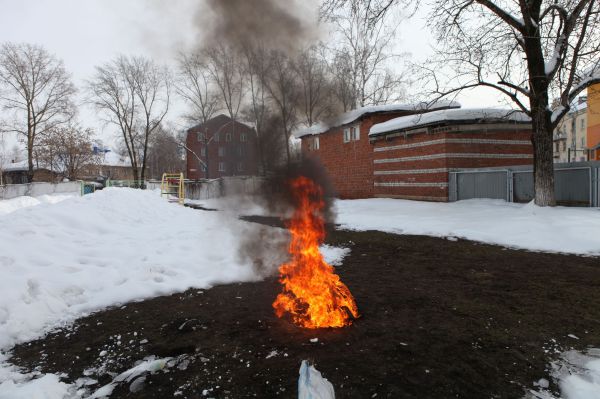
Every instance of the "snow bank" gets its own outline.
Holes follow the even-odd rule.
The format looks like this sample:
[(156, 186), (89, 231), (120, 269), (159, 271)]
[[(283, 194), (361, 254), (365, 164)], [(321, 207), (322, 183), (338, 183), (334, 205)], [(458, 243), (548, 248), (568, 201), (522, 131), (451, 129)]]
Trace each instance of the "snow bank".
[(585, 354), (574, 350), (570, 350), (562, 353), (559, 359), (550, 364), (551, 376), (560, 387), (561, 396), (557, 398), (547, 390), (547, 386), (534, 390), (530, 390), (527, 399), (539, 398), (542, 399), (596, 399), (600, 398), (600, 349), (590, 348)]
[(521, 204), (509, 203), (499, 200), (468, 200), (451, 203), (434, 203), (393, 199), (366, 199), (362, 200), (336, 200), (337, 220), (342, 228), (356, 230), (377, 230), (394, 233), (435, 236), (439, 237), (454, 236), (477, 241), (530, 250), (567, 253), (600, 255), (600, 210), (595, 208), (569, 208), (563, 207), (543, 208), (530, 204)]
[(25, 196), (4, 200), (0, 200), (0, 216), (10, 213), (20, 209), (35, 206), (42, 204), (53, 204), (72, 198), (79, 196), (79, 193), (73, 193), (69, 194), (60, 194), (44, 195), (36, 197)]
[(484, 121), (498, 121), (522, 123), (528, 123), (531, 119), (524, 113), (520, 111), (506, 109), (484, 108), (474, 108), (472, 109), (449, 109), (430, 112), (422, 114), (412, 115), (395, 118), (385, 122), (373, 125), (370, 130), (369, 135), (370, 136), (396, 131), (424, 126), (447, 121), (467, 121), (477, 123)]
[(121, 188), (113, 188), (46, 207), (36, 207), (2, 216), (0, 234), (3, 250), (0, 256), (0, 267), (4, 271), (0, 283), (0, 349), (37, 337), (48, 329), (87, 313), (118, 303), (181, 291), (191, 287), (205, 288), (215, 284), (256, 279), (252, 268), (238, 261), (235, 232), (243, 222), (234, 219), (226, 220), (217, 212), (201, 212), (170, 203), (153, 192)]

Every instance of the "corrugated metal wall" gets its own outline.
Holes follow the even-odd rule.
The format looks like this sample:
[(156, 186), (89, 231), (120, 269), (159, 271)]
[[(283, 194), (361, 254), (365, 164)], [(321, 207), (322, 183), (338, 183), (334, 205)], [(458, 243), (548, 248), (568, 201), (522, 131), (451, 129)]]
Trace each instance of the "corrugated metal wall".
[[(534, 190), (533, 173), (530, 167), (512, 167), (508, 168), (462, 169), (449, 171), (449, 200), (454, 201), (475, 198), (485, 198), (502, 199), (512, 202), (530, 202), (534, 197)], [(555, 190), (556, 200), (559, 205), (576, 206), (600, 206), (600, 162), (577, 162), (579, 163), (561, 164), (555, 164)]]

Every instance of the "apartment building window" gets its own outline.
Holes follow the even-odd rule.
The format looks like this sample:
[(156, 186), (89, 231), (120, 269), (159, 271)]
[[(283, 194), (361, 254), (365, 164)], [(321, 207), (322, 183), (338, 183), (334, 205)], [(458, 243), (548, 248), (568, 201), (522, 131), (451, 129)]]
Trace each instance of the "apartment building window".
[(239, 146), (237, 147), (238, 151), (237, 150), (238, 154), (239, 157), (243, 157), (244, 155), (244, 148), (243, 146)]
[(238, 162), (237, 165), (237, 171), (239, 172), (243, 171), (243, 164), (240, 162)]
[(585, 120), (583, 117), (581, 120), (580, 126), (581, 124), (581, 130), (585, 130)]
[(343, 133), (343, 142), (346, 143), (350, 141), (351, 139), (350, 132), (350, 128), (344, 128)]
[(213, 139), (215, 142), (219, 142), (219, 135), (218, 133), (213, 135)]
[(246, 133), (241, 133), (240, 136), (240, 141), (242, 142), (246, 142), (247, 136), (246, 138)]
[(223, 162), (219, 162), (219, 172), (225, 172), (225, 163)]
[(360, 132), (359, 125), (354, 125), (356, 126), (351, 127), (352, 136), (352, 140), (357, 141), (360, 139)]
[(231, 142), (232, 138), (232, 134), (230, 133), (226, 133), (226, 142)]
[(199, 162), (199, 168), (202, 172), (206, 172), (206, 166), (202, 163)]
[(201, 147), (201, 156), (206, 156), (206, 147)]
[(360, 138), (360, 134), (359, 125), (355, 125), (347, 128), (344, 128), (343, 133), (343, 142), (346, 143), (352, 141), (358, 141)]
[(225, 155), (225, 147), (221, 146), (220, 146), (218, 150), (218, 156), (220, 157), (224, 157)]
[(205, 134), (201, 132), (198, 132), (197, 135), (197, 141), (200, 142), (205, 140)]

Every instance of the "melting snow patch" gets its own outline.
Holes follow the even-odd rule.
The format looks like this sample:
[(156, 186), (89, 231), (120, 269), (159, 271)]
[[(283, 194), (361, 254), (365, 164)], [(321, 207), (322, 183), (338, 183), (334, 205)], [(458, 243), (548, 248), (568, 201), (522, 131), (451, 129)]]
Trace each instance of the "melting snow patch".
[(575, 350), (571, 350), (563, 353), (557, 361), (551, 363), (551, 375), (560, 388), (561, 396), (556, 396), (546, 388), (550, 385), (546, 379), (541, 379), (533, 385), (539, 387), (537, 391), (531, 390), (530, 394), (527, 398), (552, 399), (596, 399), (600, 398), (600, 349), (590, 349), (584, 354)]

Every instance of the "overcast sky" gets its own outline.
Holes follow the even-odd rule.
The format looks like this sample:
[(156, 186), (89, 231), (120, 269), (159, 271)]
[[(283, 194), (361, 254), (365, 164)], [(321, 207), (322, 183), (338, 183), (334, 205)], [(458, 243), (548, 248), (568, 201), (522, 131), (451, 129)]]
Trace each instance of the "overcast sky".
[[(197, 3), (204, 0), (9, 0), (0, 0), (0, 41), (39, 43), (59, 58), (63, 59), (66, 67), (72, 74), (76, 85), (80, 87), (94, 73), (94, 66), (104, 63), (119, 54), (147, 55), (161, 62), (170, 63), (179, 50), (192, 47), (201, 40), (202, 27), (198, 21)], [(396, 51), (410, 52), (414, 61), (422, 60), (429, 54), (433, 39), (425, 26), (426, 13), (422, 11), (410, 20), (402, 23)], [(85, 125), (95, 127), (104, 141), (111, 142), (115, 136), (114, 128), (102, 126), (92, 110), (81, 106), (80, 117)], [(498, 98), (490, 93), (472, 92), (457, 98), (465, 106), (493, 106), (498, 104)], [(182, 126), (178, 118), (183, 109), (177, 106), (169, 118)]]

